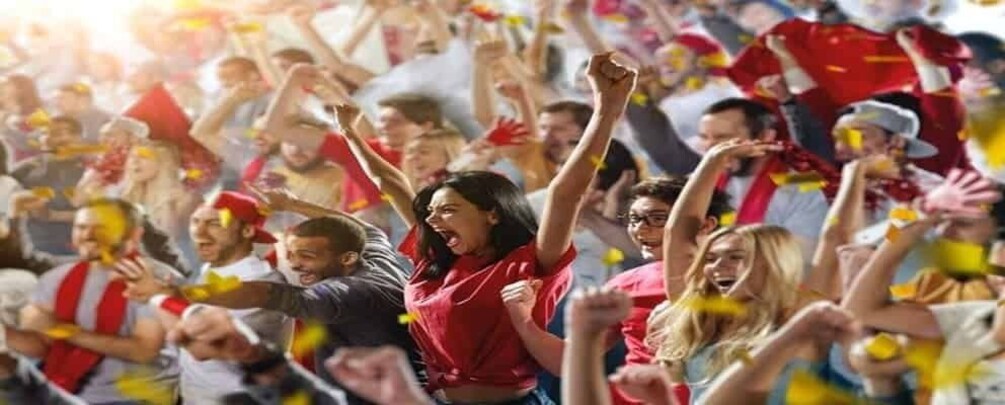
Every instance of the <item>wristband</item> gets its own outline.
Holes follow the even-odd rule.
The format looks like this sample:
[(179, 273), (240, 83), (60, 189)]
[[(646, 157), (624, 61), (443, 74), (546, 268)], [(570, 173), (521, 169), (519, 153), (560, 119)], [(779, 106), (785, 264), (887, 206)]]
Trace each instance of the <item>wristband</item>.
[(158, 294), (150, 298), (149, 304), (154, 307), (165, 311), (177, 316), (181, 317), (187, 308), (191, 306), (191, 305), (188, 301), (181, 298), (171, 296), (163, 294)]

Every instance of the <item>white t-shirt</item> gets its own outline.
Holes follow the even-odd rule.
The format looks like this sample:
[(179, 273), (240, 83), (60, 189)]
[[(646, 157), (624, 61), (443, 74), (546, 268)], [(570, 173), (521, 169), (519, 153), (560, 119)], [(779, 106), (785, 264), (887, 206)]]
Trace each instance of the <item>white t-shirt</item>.
[[(973, 367), (979, 368), (982, 372), (969, 374), (966, 380), (967, 390), (971, 404), (1005, 404), (1005, 359), (985, 359), (976, 363)], [(989, 313), (993, 314), (997, 305), (996, 301), (985, 300), (987, 301), (973, 301), (929, 306), (946, 341), (951, 341), (956, 333), (960, 333), (963, 324), (973, 316), (984, 316)]]

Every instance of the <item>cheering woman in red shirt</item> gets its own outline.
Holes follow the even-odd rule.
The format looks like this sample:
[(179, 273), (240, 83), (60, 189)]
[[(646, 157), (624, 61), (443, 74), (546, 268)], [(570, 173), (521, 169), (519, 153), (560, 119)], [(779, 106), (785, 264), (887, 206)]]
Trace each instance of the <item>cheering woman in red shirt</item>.
[(614, 125), (623, 113), (638, 74), (613, 62), (610, 54), (592, 56), (588, 73), (596, 103), (595, 113), (572, 155), (549, 185), (549, 192), (539, 229), (532, 210), (521, 190), (502, 176), (487, 172), (457, 173), (413, 195), (403, 174), (374, 153), (350, 128), (359, 113), (354, 107), (339, 106), (337, 120), (385, 195), (413, 229), (401, 248), (415, 262), (415, 271), (405, 291), (411, 333), (422, 352), (430, 376), (429, 391), (442, 403), (551, 404), (550, 400), (536, 388), (536, 375), (540, 368), (525, 348), (508, 318), (499, 291), (506, 285), (520, 280), (537, 279), (542, 280), (533, 317), (543, 327), (553, 315), (555, 305), (568, 288), (571, 276), (569, 266), (576, 254), (570, 242), (580, 206), (605, 155)]

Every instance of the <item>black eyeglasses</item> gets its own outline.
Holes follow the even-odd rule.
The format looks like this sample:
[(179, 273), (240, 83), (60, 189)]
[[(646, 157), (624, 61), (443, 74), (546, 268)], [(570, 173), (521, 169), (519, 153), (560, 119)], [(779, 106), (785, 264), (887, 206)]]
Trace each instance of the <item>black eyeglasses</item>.
[(665, 225), (669, 216), (669, 212), (665, 211), (655, 211), (641, 214), (632, 213), (624, 214), (618, 217), (627, 225), (630, 226), (637, 226), (644, 222), (647, 226), (656, 227), (661, 227)]

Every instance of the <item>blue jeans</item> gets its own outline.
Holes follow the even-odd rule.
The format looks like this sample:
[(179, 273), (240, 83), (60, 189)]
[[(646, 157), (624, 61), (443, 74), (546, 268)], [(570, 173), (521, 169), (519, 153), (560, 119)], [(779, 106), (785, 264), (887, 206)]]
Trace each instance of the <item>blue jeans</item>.
[[(521, 398), (503, 402), (492, 403), (492, 405), (555, 405), (555, 403), (550, 399), (541, 386), (539, 386), (523, 397)], [(435, 403), (439, 405), (476, 405), (474, 404), (467, 404), (455, 402), (446, 402), (434, 397)]]

